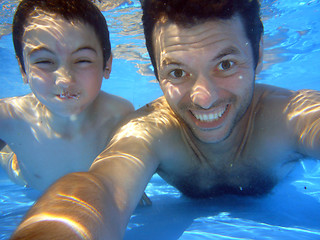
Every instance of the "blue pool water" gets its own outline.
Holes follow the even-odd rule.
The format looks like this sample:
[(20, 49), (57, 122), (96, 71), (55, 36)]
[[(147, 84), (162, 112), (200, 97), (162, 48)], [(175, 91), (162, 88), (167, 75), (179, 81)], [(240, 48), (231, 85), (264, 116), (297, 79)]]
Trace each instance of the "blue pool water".
[[(192, 200), (181, 196), (179, 192), (155, 175), (146, 190), (153, 203), (152, 207), (138, 207), (131, 219), (125, 236), (126, 240), (139, 240), (150, 239), (157, 240), (238, 239), (320, 239), (320, 164), (318, 160), (304, 159), (288, 177), (274, 188), (270, 194), (261, 198), (228, 196), (207, 200)], [(263, 0), (262, 5), (262, 13), (265, 29), (264, 43), (265, 47), (263, 72), (259, 75), (257, 81), (295, 90), (305, 88), (320, 90), (320, 0)], [(108, 9), (101, 6), (109, 24), (114, 57), (114, 64), (111, 78), (103, 82), (103, 90), (127, 98), (138, 108), (161, 95), (161, 91), (152, 73), (148, 56), (144, 46), (143, 33), (140, 21), (141, 15), (139, 0), (115, 0), (110, 2), (112, 6)], [(9, 97), (29, 93), (29, 86), (23, 84), (14, 54), (10, 31), (10, 25), (17, 0), (1, 0), (0, 5), (0, 98)], [(34, 190), (21, 187), (10, 182), (3, 170), (0, 170), (0, 239), (7, 239), (40, 193)]]

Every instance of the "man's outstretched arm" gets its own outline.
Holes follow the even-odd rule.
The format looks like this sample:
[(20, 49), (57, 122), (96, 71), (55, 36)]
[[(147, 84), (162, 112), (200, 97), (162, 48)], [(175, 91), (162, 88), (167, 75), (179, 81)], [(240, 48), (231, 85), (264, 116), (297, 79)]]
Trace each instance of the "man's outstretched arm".
[(11, 240), (24, 239), (35, 239), (39, 240), (54, 239), (86, 239), (90, 240), (97, 239), (122, 239), (131, 215), (139, 201), (147, 184), (160, 164), (160, 161), (156, 155), (154, 149), (162, 149), (169, 146), (161, 139), (173, 128), (178, 127), (178, 122), (164, 99), (159, 99), (132, 114), (129, 121), (118, 130), (112, 139), (107, 149), (98, 156), (87, 173), (72, 173), (57, 181), (38, 201), (31, 209), (24, 220), (13, 235)]
[[(21, 224), (13, 235), (11, 239), (121, 239), (121, 227), (120, 223), (121, 215), (117, 210), (116, 205), (113, 201), (112, 194), (103, 186), (102, 181), (93, 174), (89, 173), (73, 173), (64, 177), (51, 187), (47, 193), (41, 197), (28, 213), (25, 219)], [(109, 223), (105, 222), (108, 217), (104, 215), (107, 215), (114, 220)], [(108, 237), (102, 238), (103, 234), (108, 234)]]
[[(125, 232), (126, 227), (131, 215), (139, 201), (148, 182), (157, 168), (156, 161), (151, 160), (150, 154), (144, 142), (138, 139), (128, 138), (103, 152), (96, 160), (88, 173), (73, 173), (66, 176), (57, 181), (37, 202), (31, 209), (13, 235), (11, 239), (81, 239), (122, 239)], [(124, 147), (128, 152), (118, 151)]]

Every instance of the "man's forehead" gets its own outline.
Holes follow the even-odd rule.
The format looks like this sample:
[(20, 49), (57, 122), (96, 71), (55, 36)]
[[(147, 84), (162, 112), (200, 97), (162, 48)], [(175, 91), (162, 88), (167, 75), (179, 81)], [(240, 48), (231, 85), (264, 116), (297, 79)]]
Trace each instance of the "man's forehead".
[(239, 14), (235, 14), (233, 17), (226, 19), (209, 19), (205, 21), (196, 21), (192, 24), (184, 23), (183, 24), (174, 22), (169, 20), (165, 21), (159, 20), (154, 26), (153, 32), (153, 36), (156, 36), (159, 31), (165, 32), (169, 35), (172, 34), (186, 35), (184, 36), (196, 35), (201, 32), (206, 31), (202, 29), (214, 27), (223, 29), (225, 24), (226, 25), (234, 24), (238, 25), (242, 25), (242, 19)]
[(172, 22), (161, 23), (157, 23), (154, 29), (153, 35), (153, 39), (154, 47), (167, 50), (171, 48), (178, 50), (179, 47), (183, 48), (187, 46), (194, 48), (201, 48), (210, 44), (217, 43), (226, 40), (232, 40), (236, 37), (245, 36), (244, 29), (241, 21), (238, 16), (233, 17), (233, 18), (225, 20), (211, 20), (191, 26), (185, 26), (178, 25)]

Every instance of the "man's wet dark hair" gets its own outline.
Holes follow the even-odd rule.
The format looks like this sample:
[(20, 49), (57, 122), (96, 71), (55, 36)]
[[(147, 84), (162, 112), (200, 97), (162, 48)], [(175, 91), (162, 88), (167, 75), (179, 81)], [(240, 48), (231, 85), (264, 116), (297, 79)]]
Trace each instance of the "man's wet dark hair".
[(263, 25), (260, 18), (260, 5), (259, 0), (141, 0), (143, 12), (142, 22), (143, 22), (146, 44), (157, 79), (158, 78), (153, 45), (153, 31), (157, 22), (162, 21), (174, 23), (182, 27), (189, 27), (206, 22), (206, 21), (223, 19), (222, 20), (230, 19), (237, 14), (241, 17), (247, 36), (251, 44), (253, 50), (254, 66), (257, 66), (259, 59), (259, 44), (263, 31)]
[(103, 55), (104, 69), (111, 54), (111, 46), (110, 44), (108, 27), (105, 19), (101, 12), (94, 3), (89, 0), (22, 0), (18, 6), (14, 15), (12, 31), (14, 47), (17, 56), (21, 64), (22, 69), (25, 73), (25, 67), (23, 57), (23, 44), (22, 42), (24, 33), (30, 17), (35, 11), (41, 10), (47, 13), (56, 14), (69, 21), (79, 21), (83, 23), (88, 24), (93, 28), (100, 43), (103, 51)]

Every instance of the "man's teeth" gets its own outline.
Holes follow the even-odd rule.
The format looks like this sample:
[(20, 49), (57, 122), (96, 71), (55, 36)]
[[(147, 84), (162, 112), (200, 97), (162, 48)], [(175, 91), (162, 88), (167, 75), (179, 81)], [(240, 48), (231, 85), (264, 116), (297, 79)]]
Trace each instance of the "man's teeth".
[(223, 109), (216, 113), (204, 114), (195, 114), (194, 112), (194, 116), (199, 120), (205, 122), (211, 122), (219, 119), (224, 113), (226, 109)]

